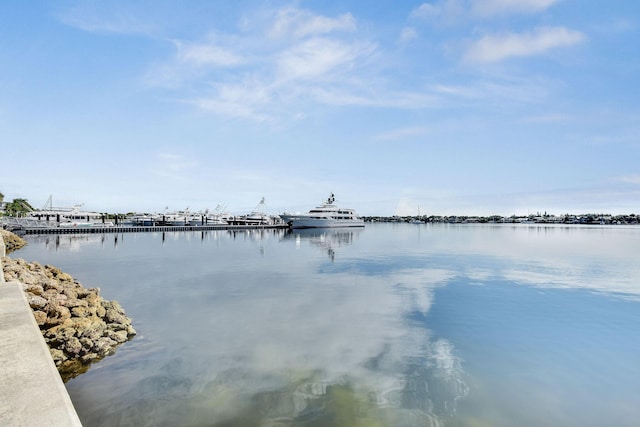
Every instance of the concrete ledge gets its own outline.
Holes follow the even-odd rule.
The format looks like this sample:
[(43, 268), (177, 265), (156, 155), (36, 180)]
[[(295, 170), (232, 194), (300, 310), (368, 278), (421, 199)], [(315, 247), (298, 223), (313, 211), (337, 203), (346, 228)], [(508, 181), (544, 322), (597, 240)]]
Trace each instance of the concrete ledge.
[(5, 281), (4, 276), (2, 265), (2, 258), (7, 255), (6, 254), (6, 247), (4, 241), (4, 239), (0, 233), (0, 283), (2, 283)]
[(52, 359), (48, 348), (36, 323), (20, 283), (15, 281), (0, 284), (0, 424), (10, 426), (81, 426), (78, 416)]

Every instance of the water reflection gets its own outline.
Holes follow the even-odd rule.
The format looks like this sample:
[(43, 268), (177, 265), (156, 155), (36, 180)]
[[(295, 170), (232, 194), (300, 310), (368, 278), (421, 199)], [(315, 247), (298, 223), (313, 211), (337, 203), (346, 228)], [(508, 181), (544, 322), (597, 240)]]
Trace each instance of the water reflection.
[[(106, 298), (119, 300), (133, 319), (139, 336), (67, 385), (84, 425), (305, 426), (580, 425), (592, 415), (597, 405), (580, 401), (581, 389), (630, 409), (639, 373), (633, 357), (640, 348), (630, 337), (640, 330), (636, 305), (605, 304), (598, 296), (558, 292), (565, 288), (595, 290), (608, 294), (640, 295), (640, 268), (633, 260), (640, 241), (638, 232), (538, 230), (503, 227), (421, 227), (409, 226), (372, 226), (362, 230), (303, 230), (291, 232), (224, 232), (127, 235), (116, 249), (97, 241), (66, 257), (61, 249), (54, 263), (74, 275), (99, 278), (98, 284), (81, 280), (88, 286), (100, 285)], [(614, 411), (604, 412), (614, 425), (623, 425), (640, 412), (628, 409), (625, 417)], [(47, 252), (30, 241), (27, 258), (48, 262)], [(574, 423), (548, 398), (579, 409), (570, 413), (581, 422)], [(616, 384), (615, 394), (606, 381)]]
[[(325, 426), (382, 425), (394, 426), (441, 425), (441, 419), (454, 413), (457, 400), (466, 394), (461, 365), (452, 343), (443, 338), (434, 338), (424, 322), (415, 321), (426, 318), (433, 301), (433, 290), (448, 276), (442, 270), (408, 268), (374, 276), (357, 270), (361, 261), (352, 251), (363, 230), (329, 229), (274, 233), (263, 230), (192, 236), (181, 234), (160, 236), (161, 244), (154, 244), (159, 236), (131, 236), (119, 249), (135, 267), (128, 271), (128, 281), (136, 286), (119, 286), (117, 298), (135, 321), (139, 335), (118, 353), (67, 385), (86, 425), (234, 425)], [(97, 259), (88, 262), (108, 264), (113, 262), (108, 254), (95, 245)], [(122, 261), (102, 270), (116, 270), (123, 267)], [(145, 254), (134, 254), (133, 246)], [(164, 257), (169, 248), (172, 258)]]
[(343, 246), (352, 244), (354, 240), (363, 230), (360, 228), (312, 228), (308, 229), (298, 229), (288, 230), (283, 234), (282, 239), (295, 239), (296, 247), (300, 248), (302, 241), (308, 242), (311, 246), (319, 248), (327, 253), (329, 259), (333, 262), (335, 261), (336, 249)]

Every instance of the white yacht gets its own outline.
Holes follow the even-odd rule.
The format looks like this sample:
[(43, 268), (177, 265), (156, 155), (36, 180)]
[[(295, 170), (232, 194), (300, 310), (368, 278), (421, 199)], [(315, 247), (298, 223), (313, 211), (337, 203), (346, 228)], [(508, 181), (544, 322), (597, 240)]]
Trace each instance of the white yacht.
[(266, 213), (265, 197), (263, 197), (258, 205), (254, 209), (250, 214), (244, 215), (236, 218), (234, 222), (240, 225), (273, 225), (274, 221), (272, 217)]
[(315, 207), (305, 214), (289, 214), (285, 213), (280, 216), (284, 222), (288, 224), (293, 228), (317, 228), (340, 227), (364, 227), (364, 220), (356, 214), (353, 209), (340, 208), (335, 205), (335, 197), (333, 192), (326, 201), (320, 206)]
[(77, 204), (70, 208), (66, 207), (53, 207), (51, 195), (42, 209), (29, 212), (26, 217), (20, 219), (27, 225), (31, 227), (45, 227), (49, 228), (54, 227), (66, 228), (89, 227), (109, 227), (114, 226), (113, 222), (107, 219), (106, 214), (95, 212), (79, 210), (83, 204)]
[(227, 212), (227, 204), (223, 205), (217, 205), (215, 209), (212, 212), (207, 209), (205, 212), (205, 224), (213, 224), (224, 225), (228, 224), (232, 221), (233, 217), (231, 213)]

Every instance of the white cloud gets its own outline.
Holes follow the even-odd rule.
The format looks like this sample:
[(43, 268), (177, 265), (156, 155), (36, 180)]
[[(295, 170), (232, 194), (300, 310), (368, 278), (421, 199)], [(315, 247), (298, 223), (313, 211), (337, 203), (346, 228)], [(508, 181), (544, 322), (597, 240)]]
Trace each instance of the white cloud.
[(257, 81), (246, 80), (238, 84), (230, 83), (214, 85), (213, 92), (186, 101), (205, 111), (218, 115), (227, 117), (248, 119), (259, 122), (268, 121), (273, 111), (267, 112), (269, 110), (268, 106), (272, 101), (274, 96), (272, 87)]
[(567, 123), (574, 120), (576, 118), (568, 114), (556, 113), (550, 113), (546, 114), (526, 117), (521, 120), (525, 123)]
[(198, 43), (192, 44), (176, 41), (175, 43), (177, 50), (177, 57), (179, 61), (199, 65), (228, 66), (238, 65), (244, 62), (242, 56), (237, 54), (229, 49), (219, 46), (214, 43)]
[(278, 56), (277, 60), (279, 75), (289, 79), (298, 79), (319, 78), (334, 70), (341, 68), (344, 70), (354, 66), (354, 61), (358, 58), (371, 53), (375, 48), (371, 45), (366, 44), (346, 43), (338, 40), (316, 37), (295, 45)]
[(406, 27), (404, 28), (403, 28), (400, 34), (399, 40), (401, 43), (405, 43), (412, 40), (417, 38), (418, 34), (415, 28), (410, 27)]
[(411, 127), (396, 129), (379, 135), (374, 139), (387, 141), (405, 139), (409, 137), (422, 136), (426, 135), (430, 129), (428, 127)]
[(622, 182), (635, 185), (639, 185), (640, 187), (640, 174), (633, 174), (635, 175), (630, 175), (619, 177), (618, 180)]
[[(363, 70), (371, 64), (370, 60), (377, 51), (378, 45), (349, 34), (356, 30), (356, 21), (349, 13), (332, 18), (306, 10), (289, 7), (268, 14), (254, 15), (252, 19), (263, 19), (266, 15), (270, 21), (252, 21), (246, 16), (240, 33), (214, 33), (199, 41), (174, 41), (175, 55), (163, 64), (157, 64), (147, 73), (146, 80), (149, 85), (175, 90), (189, 89), (189, 94), (181, 97), (182, 101), (217, 115), (254, 120), (259, 122), (272, 121), (278, 116), (294, 117), (304, 117), (307, 103), (334, 103), (360, 104), (358, 98), (367, 95), (361, 88), (372, 86), (364, 82)], [(340, 101), (322, 94), (339, 94)]]
[(466, 61), (483, 63), (498, 62), (511, 57), (520, 57), (538, 55), (555, 48), (571, 46), (583, 41), (587, 38), (583, 33), (562, 27), (541, 27), (531, 32), (525, 33), (510, 33), (498, 35), (487, 35), (471, 44), (464, 57)]
[(445, 100), (456, 104), (459, 100), (463, 100), (468, 105), (469, 102), (481, 102), (485, 107), (489, 105), (499, 105), (504, 106), (511, 102), (520, 103), (537, 103), (544, 99), (548, 96), (548, 88), (549, 82), (543, 80), (511, 77), (495, 77), (488, 79), (482, 79), (464, 84), (436, 84), (430, 90), (441, 99), (441, 105)]
[(86, 31), (93, 32), (100, 32), (124, 34), (148, 34), (153, 33), (154, 27), (150, 22), (147, 15), (138, 14), (133, 9), (118, 7), (112, 3), (100, 2), (85, 2), (79, 4), (74, 7), (57, 14), (57, 18), (64, 24)]
[(291, 37), (298, 38), (331, 33), (337, 31), (355, 31), (356, 27), (356, 22), (352, 15), (348, 13), (334, 18), (314, 14), (309, 11), (291, 7), (282, 9), (277, 12), (275, 21), (269, 32), (270, 37), (281, 38)]
[(327, 105), (350, 105), (374, 107), (383, 107), (405, 109), (411, 109), (428, 107), (436, 105), (439, 101), (437, 97), (419, 90), (410, 92), (396, 91), (385, 89), (379, 93), (374, 90), (366, 90), (363, 88), (357, 88), (353, 86), (345, 87), (336, 85), (333, 87), (316, 87), (310, 90), (310, 93), (317, 101)]
[(559, 1), (560, 0), (473, 0), (471, 5), (472, 13), (477, 16), (485, 17), (509, 13), (536, 13), (547, 9)]
[(560, 0), (442, 0), (432, 3), (424, 3), (413, 9), (409, 18), (431, 20), (443, 24), (449, 24), (471, 18), (489, 18), (497, 15), (512, 14), (524, 14), (537, 13), (545, 10)]
[(458, 20), (468, 14), (469, 6), (464, 0), (442, 0), (435, 3), (424, 3), (412, 10), (410, 14), (410, 18), (436, 21), (440, 24), (449, 24)]

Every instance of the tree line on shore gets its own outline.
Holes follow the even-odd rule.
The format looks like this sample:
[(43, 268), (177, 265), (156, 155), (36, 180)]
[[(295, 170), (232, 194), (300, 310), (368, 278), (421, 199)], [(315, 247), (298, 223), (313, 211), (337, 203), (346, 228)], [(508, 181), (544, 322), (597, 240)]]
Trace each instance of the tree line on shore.
[(440, 216), (436, 215), (408, 216), (367, 216), (363, 218), (367, 222), (385, 222), (428, 223), (454, 223), (458, 224), (471, 223), (510, 223), (514, 224), (521, 223), (552, 224), (577, 224), (600, 225), (608, 224), (617, 225), (640, 224), (640, 216), (633, 214), (612, 215), (610, 214), (592, 214), (592, 213), (576, 215), (572, 214), (556, 215), (546, 213), (542, 214), (522, 216), (513, 215), (508, 217), (498, 215), (484, 216), (470, 216), (460, 215)]

